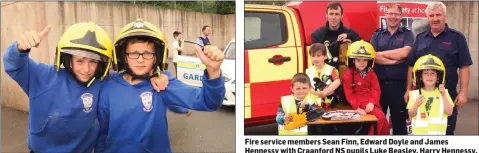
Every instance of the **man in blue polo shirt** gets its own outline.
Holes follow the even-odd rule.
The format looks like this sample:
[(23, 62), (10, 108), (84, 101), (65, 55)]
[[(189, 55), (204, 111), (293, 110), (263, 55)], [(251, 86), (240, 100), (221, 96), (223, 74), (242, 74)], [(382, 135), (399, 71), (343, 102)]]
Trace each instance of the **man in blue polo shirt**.
[[(412, 68), (417, 59), (424, 55), (431, 54), (440, 58), (443, 62), (446, 68), (446, 87), (449, 91), (450, 96), (454, 101), (455, 105), (452, 115), (448, 117), (448, 125), (446, 133), (448, 135), (454, 135), (455, 126), (458, 112), (457, 107), (461, 108), (467, 101), (469, 74), (470, 73), (469, 66), (472, 65), (472, 61), (465, 37), (462, 33), (456, 30), (449, 28), (445, 22), (446, 20), (446, 6), (440, 2), (435, 2), (428, 5), (426, 9), (426, 13), (429, 24), (428, 30), (419, 34), (418, 35), (411, 51), (408, 57), (407, 62), (409, 66), (407, 84), (407, 90), (405, 94), (405, 100), (407, 100), (406, 96), (411, 86)], [(456, 87), (459, 80), (457, 70), (459, 67), (460, 85), (459, 93), (457, 93)]]
[(411, 49), (414, 42), (414, 37), (412, 32), (405, 27), (401, 27), (402, 11), (402, 7), (396, 3), (390, 3), (386, 8), (387, 29), (378, 29), (373, 35), (371, 39), (371, 43), (376, 51), (376, 64), (375, 71), (377, 74), (380, 84), (381, 91), (380, 102), (383, 111), (386, 115), (388, 107), (390, 108), (391, 120), (393, 128), (393, 135), (407, 135), (406, 120), (408, 117), (408, 113), (406, 109), (406, 105), (403, 100), (403, 95), (406, 90), (406, 79), (408, 67), (405, 61)]

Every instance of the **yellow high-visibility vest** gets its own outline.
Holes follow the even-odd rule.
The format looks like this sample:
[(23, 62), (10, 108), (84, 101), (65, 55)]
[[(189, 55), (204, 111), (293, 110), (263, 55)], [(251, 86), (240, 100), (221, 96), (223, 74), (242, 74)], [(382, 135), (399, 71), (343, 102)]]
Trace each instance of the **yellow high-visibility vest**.
[[(285, 114), (292, 113), (297, 113), (297, 108), (294, 96), (292, 95), (288, 95), (290, 96), (285, 96), (281, 97), (281, 103), (283, 111)], [(306, 135), (308, 134), (307, 125), (291, 130), (286, 130), (284, 129), (284, 125), (278, 125), (278, 134), (281, 135)], [(316, 96), (309, 94), (305, 99), (308, 103), (308, 104), (312, 105), (316, 103), (317, 103), (317, 98), (313, 98)]]
[[(320, 74), (322, 76), (319, 76), (315, 66), (314, 65), (306, 69), (306, 73), (310, 79), (311, 84), (314, 88), (314, 83), (315, 83), (313, 79), (316, 77), (323, 81), (323, 76), (326, 75), (332, 75), (333, 70), (335, 70), (334, 67), (329, 65), (325, 63), (323, 66), (323, 67)], [(330, 81), (329, 79), (325, 84), (328, 86), (333, 83), (332, 77)], [(332, 99), (326, 98), (325, 99), (325, 103), (329, 104), (331, 103)], [(336, 69), (336, 74), (338, 74), (337, 70)], [(321, 98), (320, 99), (321, 101)]]
[[(446, 135), (448, 116), (444, 112), (444, 101), (438, 89), (430, 92), (422, 90), (422, 94), (426, 98), (418, 108), (416, 116), (411, 119), (412, 133), (414, 135)], [(416, 100), (419, 96), (419, 90), (409, 91), (410, 102), (408, 104), (408, 109), (412, 108)], [(426, 104), (429, 98), (433, 98), (430, 108), (429, 113), (427, 113), (426, 108)], [(446, 89), (447, 96), (449, 100), (449, 103), (453, 105), (453, 104)]]

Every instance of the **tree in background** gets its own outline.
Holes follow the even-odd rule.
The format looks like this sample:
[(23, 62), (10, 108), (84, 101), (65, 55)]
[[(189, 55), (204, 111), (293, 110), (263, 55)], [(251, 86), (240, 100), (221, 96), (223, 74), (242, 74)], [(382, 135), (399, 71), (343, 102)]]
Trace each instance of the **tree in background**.
[(245, 1), (245, 4), (254, 4), (269, 5), (274, 5), (281, 6), (288, 2), (289, 1)]
[(182, 10), (200, 12), (208, 13), (221, 14), (234, 14), (235, 12), (235, 1), (129, 1), (123, 3), (130, 3), (134, 4), (150, 6), (155, 8), (164, 9), (171, 9)]

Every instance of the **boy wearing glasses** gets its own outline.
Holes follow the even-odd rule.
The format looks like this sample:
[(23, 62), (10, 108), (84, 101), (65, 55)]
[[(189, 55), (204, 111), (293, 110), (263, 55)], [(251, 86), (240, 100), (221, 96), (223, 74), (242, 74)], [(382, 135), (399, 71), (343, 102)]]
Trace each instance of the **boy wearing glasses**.
[(98, 119), (100, 123), (100, 133), (95, 152), (158, 152), (167, 153), (171, 152), (168, 134), (168, 127), (166, 115), (166, 110), (168, 106), (177, 106), (202, 111), (214, 111), (221, 106), (225, 95), (224, 79), (221, 75), (220, 66), (224, 58), (222, 51), (214, 47), (206, 46), (204, 52), (197, 50), (197, 55), (206, 66), (203, 79), (203, 88), (195, 88), (187, 85), (177, 80), (167, 72), (165, 72), (169, 79), (168, 88), (164, 91), (159, 93), (154, 91), (149, 79), (154, 72), (159, 71), (163, 71), (166, 69), (167, 43), (164, 36), (157, 27), (152, 24), (142, 20), (136, 20), (123, 28), (115, 41), (115, 52), (117, 53), (118, 69), (125, 72), (112, 76), (109, 80), (105, 82), (104, 87), (100, 91), (100, 96), (98, 110)]

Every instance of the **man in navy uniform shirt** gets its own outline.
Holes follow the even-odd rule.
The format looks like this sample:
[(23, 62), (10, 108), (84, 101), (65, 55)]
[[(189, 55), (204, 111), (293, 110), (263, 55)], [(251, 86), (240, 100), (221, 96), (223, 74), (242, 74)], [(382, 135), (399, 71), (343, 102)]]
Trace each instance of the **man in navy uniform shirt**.
[(386, 8), (387, 29), (378, 29), (373, 35), (371, 39), (371, 43), (376, 51), (376, 64), (375, 71), (377, 74), (380, 84), (381, 91), (380, 102), (383, 111), (386, 115), (388, 107), (390, 108), (391, 120), (393, 128), (393, 135), (407, 135), (406, 120), (408, 117), (408, 113), (406, 109), (406, 104), (403, 99), (403, 95), (406, 90), (406, 79), (408, 67), (405, 61), (414, 43), (414, 37), (412, 32), (405, 27), (401, 27), (402, 11), (402, 7), (396, 3), (391, 3)]
[[(452, 115), (448, 117), (448, 125), (446, 133), (448, 135), (454, 135), (455, 126), (458, 112), (457, 107), (461, 108), (467, 101), (469, 77), (470, 70), (469, 69), (470, 65), (472, 65), (472, 61), (465, 37), (462, 33), (456, 30), (449, 28), (445, 22), (446, 20), (446, 6), (440, 2), (435, 2), (428, 5), (426, 9), (426, 13), (429, 23), (429, 27), (427, 31), (421, 33), (416, 37), (416, 41), (408, 57), (407, 62), (409, 66), (407, 84), (407, 90), (403, 98), (407, 101), (407, 94), (411, 86), (412, 68), (417, 59), (422, 56), (429, 54), (435, 55), (441, 59), (446, 68), (446, 87), (449, 91), (450, 96), (454, 101), (455, 104)], [(459, 93), (457, 93), (456, 87), (459, 80), (457, 70), (459, 67), (460, 85)]]
[[(328, 49), (330, 52), (331, 57), (325, 62), (334, 67), (339, 70), (340, 64), (344, 66), (344, 63), (340, 63), (340, 45), (343, 43), (349, 43), (361, 40), (359, 34), (352, 29), (345, 26), (341, 20), (343, 19), (344, 11), (342, 5), (338, 2), (330, 2), (326, 7), (326, 15), (327, 21), (324, 26), (314, 31), (311, 35), (311, 40), (312, 44), (316, 43), (320, 43), (327, 44), (324, 42), (329, 41)], [(335, 128), (332, 126), (336, 126), (338, 130), (336, 131), (356, 131), (356, 127), (357, 126), (347, 125), (321, 125), (321, 129), (319, 134), (340, 134), (347, 135), (353, 133), (336, 133), (332, 132)], [(339, 86), (335, 91), (337, 98), (333, 99), (331, 107), (332, 106), (333, 108), (335, 104), (340, 103), (347, 104), (344, 94), (342, 86)]]
[(332, 61), (326, 63), (334, 67), (339, 70), (339, 54), (340, 44), (344, 42), (352, 42), (362, 40), (358, 33), (354, 31), (354, 30), (344, 26), (343, 22), (341, 21), (343, 16), (343, 9), (342, 5), (338, 2), (330, 2), (326, 8), (326, 16), (328, 20), (324, 26), (314, 31), (311, 35), (312, 44), (317, 43), (321, 43), (325, 44), (325, 41), (328, 41), (332, 44), (329, 44), (328, 48), (333, 59), (328, 59)]

